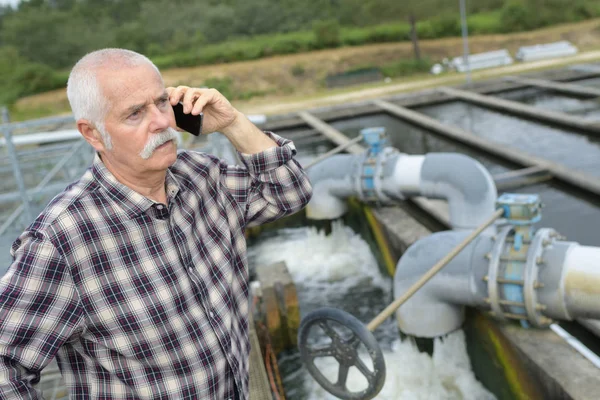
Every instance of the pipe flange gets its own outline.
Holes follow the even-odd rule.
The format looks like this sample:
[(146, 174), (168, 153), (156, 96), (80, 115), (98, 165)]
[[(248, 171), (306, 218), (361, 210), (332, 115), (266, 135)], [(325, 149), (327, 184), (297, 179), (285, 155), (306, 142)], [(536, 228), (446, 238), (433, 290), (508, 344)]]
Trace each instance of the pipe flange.
[(503, 309), (500, 303), (499, 283), (497, 282), (501, 255), (503, 254), (506, 240), (507, 237), (513, 229), (513, 227), (509, 225), (504, 227), (497, 233), (495, 242), (490, 253), (490, 260), (488, 272), (488, 279), (487, 283), (488, 289), (488, 295), (492, 312), (497, 319), (506, 320)]
[(543, 243), (546, 241), (551, 241), (553, 236), (556, 235), (555, 230), (550, 228), (541, 228), (536, 233), (529, 248), (524, 273), (524, 280), (523, 293), (525, 306), (529, 322), (539, 328), (547, 328), (553, 321), (546, 317), (540, 312), (542, 307), (538, 304), (537, 297), (537, 288), (540, 286), (538, 280), (540, 267), (543, 267), (544, 260), (543, 259), (544, 248)]
[(361, 201), (367, 202), (386, 203), (386, 204), (393, 203), (393, 200), (385, 194), (383, 190), (382, 179), (385, 162), (390, 155), (396, 152), (393, 148), (384, 148), (382, 152), (374, 155), (367, 151), (364, 155), (360, 167), (361, 169), (356, 181), (357, 192)]

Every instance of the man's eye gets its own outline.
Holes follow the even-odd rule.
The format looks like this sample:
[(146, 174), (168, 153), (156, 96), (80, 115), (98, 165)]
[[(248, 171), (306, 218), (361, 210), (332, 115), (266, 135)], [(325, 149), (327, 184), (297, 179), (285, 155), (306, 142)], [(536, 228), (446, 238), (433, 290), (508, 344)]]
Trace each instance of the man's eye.
[(128, 118), (131, 119), (135, 119), (141, 115), (141, 110), (138, 110), (130, 114)]
[(169, 103), (168, 99), (162, 99), (160, 100), (159, 101), (159, 107), (163, 108), (167, 106)]

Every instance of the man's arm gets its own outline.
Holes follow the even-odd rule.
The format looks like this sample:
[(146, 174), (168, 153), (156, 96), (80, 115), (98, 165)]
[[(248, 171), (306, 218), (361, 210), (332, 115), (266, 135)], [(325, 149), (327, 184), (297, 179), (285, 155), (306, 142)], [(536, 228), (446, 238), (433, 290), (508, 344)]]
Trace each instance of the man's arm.
[(296, 149), (292, 142), (269, 132), (259, 134), (269, 137), (278, 145), (254, 154), (239, 153), (240, 157), (245, 166), (244, 170), (239, 168), (227, 170), (226, 186), (233, 192), (239, 192), (238, 188), (242, 180), (247, 180), (247, 190), (243, 203), (246, 207), (246, 222), (248, 226), (263, 224), (297, 212), (304, 208), (311, 198), (312, 194), (312, 187), (306, 173), (295, 159)]
[(37, 383), (41, 371), (53, 358), (61, 345), (71, 336), (83, 319), (74, 285), (64, 267), (64, 261), (50, 241), (39, 234), (28, 233), (21, 236), (16, 243), (15, 259), (7, 272), (0, 280), (0, 399), (36, 399), (42, 397), (33, 389), (32, 384)]
[(236, 117), (232, 123), (226, 127), (222, 129), (222, 132), (228, 139), (238, 152), (246, 154), (257, 154), (271, 148), (279, 146), (273, 139), (266, 135), (251, 122), (246, 116), (235, 110)]
[(312, 188), (306, 174), (294, 158), (296, 150), (292, 142), (271, 133), (262, 132), (241, 113), (235, 109), (225, 97), (214, 89), (200, 89), (180, 86), (176, 88), (166, 88), (172, 105), (182, 101), (185, 113), (197, 114), (204, 112), (203, 133), (222, 132), (238, 151), (246, 168), (228, 167), (224, 176), (224, 183), (245, 213), (247, 225), (256, 225), (266, 223), (301, 210), (308, 202), (312, 195)]

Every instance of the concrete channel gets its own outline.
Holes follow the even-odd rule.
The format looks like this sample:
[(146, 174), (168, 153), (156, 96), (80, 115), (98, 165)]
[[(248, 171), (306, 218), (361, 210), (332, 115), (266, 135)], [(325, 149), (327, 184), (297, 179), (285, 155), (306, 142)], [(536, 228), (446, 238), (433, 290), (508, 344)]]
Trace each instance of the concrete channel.
[[(481, 96), (474, 92), (493, 94), (533, 86), (532, 81), (515, 79), (480, 82), (468, 88), (471, 92), (447, 88), (432, 90), (339, 106), (323, 108), (275, 117), (264, 129), (277, 131), (310, 127), (307, 133), (314, 135), (317, 131), (339, 146), (352, 140), (329, 124), (334, 121), (377, 114), (383, 112), (469, 147), (523, 169), (510, 172), (506, 176), (526, 176), (531, 174), (546, 173), (569, 188), (578, 190), (598, 199), (600, 195), (600, 179), (544, 159), (476, 136), (464, 130), (448, 126), (408, 108), (447, 102), (458, 97), (471, 100), (483, 98), (488, 106), (489, 96)], [(567, 399), (594, 399), (600, 391), (600, 381), (597, 369), (568, 343), (550, 330), (525, 329), (516, 324), (499, 322), (484, 316), (480, 316), (489, 327), (489, 331), (499, 334), (493, 340), (506, 375), (515, 375), (510, 378), (519, 387), (518, 381), (533, 379), (541, 390), (531, 397), (526, 387), (513, 388), (523, 394), (519, 398)], [(448, 211), (445, 202), (417, 198), (396, 206), (377, 208), (373, 212), (395, 254), (400, 254), (416, 241), (448, 226)], [(541, 110), (535, 109), (536, 119), (548, 123), (559, 124), (575, 131), (584, 129), (588, 132), (600, 132), (598, 128), (567, 115), (551, 116), (539, 118)], [(540, 74), (539, 79), (565, 81), (598, 77), (600, 71), (559, 70)], [(522, 110), (522, 104), (514, 103), (502, 108), (502, 112), (533, 118), (533, 110), (528, 110), (525, 114), (517, 111), (515, 104)], [(429, 218), (436, 221), (438, 228), (430, 228), (436, 223), (428, 223), (412, 212), (415, 204)], [(347, 151), (356, 154), (365, 150), (359, 145), (354, 145)], [(528, 376), (519, 377), (520, 372)]]

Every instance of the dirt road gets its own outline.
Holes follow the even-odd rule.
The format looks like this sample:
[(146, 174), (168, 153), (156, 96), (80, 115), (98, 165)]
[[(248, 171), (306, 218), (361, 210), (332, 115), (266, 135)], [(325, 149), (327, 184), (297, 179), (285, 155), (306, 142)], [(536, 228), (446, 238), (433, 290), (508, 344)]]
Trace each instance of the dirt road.
[[(247, 114), (276, 114), (318, 107), (364, 100), (402, 92), (415, 91), (437, 86), (455, 84), (464, 82), (465, 78), (464, 74), (449, 74), (430, 78), (406, 82), (390, 83), (384, 86), (373, 87), (360, 90), (353, 90), (343, 93), (322, 96), (300, 101), (279, 99), (271, 99), (263, 103), (248, 104), (240, 103), (236, 105)], [(574, 56), (556, 59), (543, 60), (479, 71), (475, 71), (472, 75), (473, 80), (483, 79), (521, 73), (530, 71), (591, 62), (600, 61), (600, 51), (591, 51), (578, 54)]]

